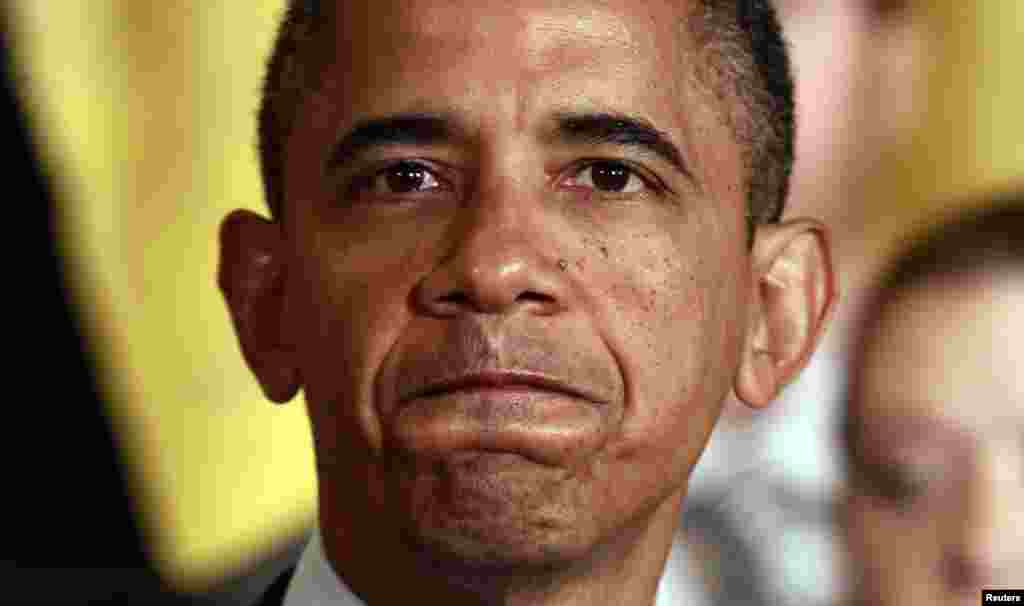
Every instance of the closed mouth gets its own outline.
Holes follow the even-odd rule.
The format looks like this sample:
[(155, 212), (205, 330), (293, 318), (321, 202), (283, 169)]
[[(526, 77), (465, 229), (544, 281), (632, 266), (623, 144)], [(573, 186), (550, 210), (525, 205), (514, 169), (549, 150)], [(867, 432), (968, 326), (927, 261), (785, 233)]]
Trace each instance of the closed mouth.
[(517, 371), (485, 371), (471, 373), (429, 384), (424, 388), (413, 393), (405, 399), (428, 398), (456, 392), (489, 390), (504, 391), (546, 391), (584, 400), (596, 404), (602, 403), (594, 396), (556, 379), (541, 374)]

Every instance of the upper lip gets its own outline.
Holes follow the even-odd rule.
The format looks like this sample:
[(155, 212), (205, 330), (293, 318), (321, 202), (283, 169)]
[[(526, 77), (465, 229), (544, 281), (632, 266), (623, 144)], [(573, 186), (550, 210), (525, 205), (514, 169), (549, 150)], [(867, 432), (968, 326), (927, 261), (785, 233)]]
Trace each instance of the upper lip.
[(430, 383), (414, 391), (403, 399), (408, 400), (423, 397), (428, 397), (443, 393), (476, 388), (493, 388), (530, 387), (540, 390), (558, 392), (600, 405), (601, 400), (589, 391), (575, 387), (561, 380), (539, 373), (524, 371), (495, 371), (491, 370), (467, 373)]

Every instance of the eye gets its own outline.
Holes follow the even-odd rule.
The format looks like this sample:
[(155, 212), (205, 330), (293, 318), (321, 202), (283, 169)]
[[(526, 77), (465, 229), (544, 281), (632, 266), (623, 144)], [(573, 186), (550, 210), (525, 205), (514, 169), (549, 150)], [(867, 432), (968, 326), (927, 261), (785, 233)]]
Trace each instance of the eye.
[(570, 185), (587, 188), (609, 193), (638, 193), (648, 187), (646, 181), (632, 168), (623, 162), (607, 160), (600, 160), (591, 162), (582, 167), (570, 180)]
[(927, 488), (928, 478), (922, 474), (905, 469), (897, 468), (891, 468), (884, 471), (879, 479), (881, 480), (878, 487), (883, 495), (893, 500), (903, 502), (910, 502), (922, 495)]
[(411, 161), (399, 161), (355, 181), (352, 188), (354, 192), (373, 195), (387, 195), (425, 192), (443, 188), (441, 182), (431, 169), (422, 163)]
[(943, 470), (938, 466), (933, 465), (923, 466), (898, 464), (881, 466), (873, 471), (872, 476), (868, 481), (876, 494), (886, 499), (895, 506), (901, 509), (908, 509), (927, 496), (935, 492), (943, 475)]

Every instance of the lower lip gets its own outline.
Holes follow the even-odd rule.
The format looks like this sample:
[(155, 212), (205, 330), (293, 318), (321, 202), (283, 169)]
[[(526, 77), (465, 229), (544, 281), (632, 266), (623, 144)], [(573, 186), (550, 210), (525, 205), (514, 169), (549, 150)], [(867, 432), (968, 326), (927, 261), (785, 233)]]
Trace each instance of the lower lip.
[(605, 427), (601, 410), (587, 400), (562, 392), (546, 390), (527, 385), (498, 386), (481, 386), (438, 393), (410, 400), (396, 413), (392, 427), (397, 444), (404, 450), (427, 456), (448, 456), (458, 452), (509, 453), (542, 464), (559, 465), (569, 458), (574, 458), (601, 442)]

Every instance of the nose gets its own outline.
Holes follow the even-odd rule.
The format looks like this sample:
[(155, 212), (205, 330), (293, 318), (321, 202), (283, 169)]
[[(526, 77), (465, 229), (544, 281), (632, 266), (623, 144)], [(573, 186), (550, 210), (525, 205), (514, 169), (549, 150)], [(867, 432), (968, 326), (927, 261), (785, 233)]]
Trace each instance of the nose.
[(531, 192), (512, 180), (506, 180), (476, 195), (461, 208), (449, 231), (446, 254), (438, 265), (417, 287), (414, 297), (419, 307), (431, 315), (448, 316), (465, 313), (508, 314), (520, 309), (539, 315), (552, 315), (564, 310), (567, 304), (569, 263), (558, 253), (559, 241), (568, 234), (559, 234), (546, 214), (540, 192)]
[(993, 587), (1019, 579), (1024, 570), (1024, 489), (1024, 467), (1024, 456), (1017, 452), (999, 452), (991, 445), (978, 454), (974, 469), (967, 480), (963, 501), (962, 515), (947, 556), (947, 576), (952, 588), (959, 590), (971, 590), (981, 587)]

